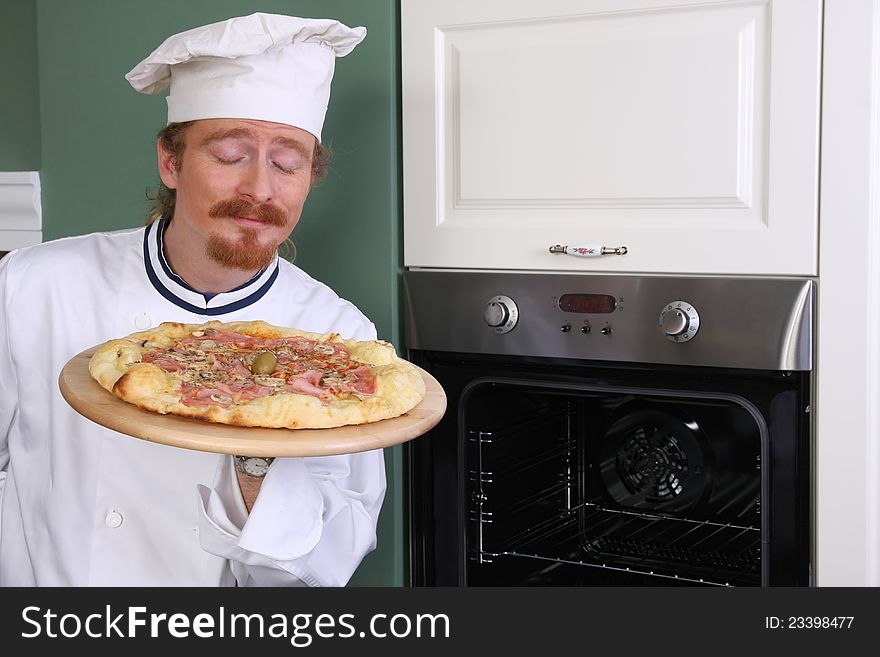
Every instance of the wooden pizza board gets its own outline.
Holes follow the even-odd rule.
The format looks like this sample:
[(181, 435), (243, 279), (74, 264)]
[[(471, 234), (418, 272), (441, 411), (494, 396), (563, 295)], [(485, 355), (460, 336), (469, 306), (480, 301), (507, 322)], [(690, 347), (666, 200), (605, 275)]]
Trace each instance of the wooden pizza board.
[(366, 424), (324, 429), (302, 429), (244, 428), (147, 411), (118, 398), (100, 386), (89, 374), (88, 363), (97, 346), (76, 355), (64, 366), (59, 377), (59, 385), (63, 398), (81, 415), (105, 427), (130, 436), (166, 445), (202, 451), (253, 456), (326, 456), (365, 451), (392, 446), (423, 435), (438, 423), (446, 410), (446, 395), (436, 379), (418, 367), (426, 386), (426, 398), (403, 416)]

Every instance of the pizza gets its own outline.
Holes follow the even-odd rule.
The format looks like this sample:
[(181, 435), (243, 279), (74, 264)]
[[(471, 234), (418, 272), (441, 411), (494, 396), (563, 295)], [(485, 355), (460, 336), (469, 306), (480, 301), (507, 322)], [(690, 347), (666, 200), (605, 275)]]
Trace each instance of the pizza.
[(101, 386), (123, 400), (150, 411), (245, 427), (299, 428), (325, 428), (368, 423), (402, 415), (418, 404), (425, 396), (425, 384), (417, 367), (396, 355), (393, 345), (380, 340), (363, 341), (340, 338), (336, 333), (322, 334), (275, 326), (262, 321), (224, 323), (215, 320), (203, 324), (163, 323), (156, 327), (102, 344), (89, 360), (89, 373)]

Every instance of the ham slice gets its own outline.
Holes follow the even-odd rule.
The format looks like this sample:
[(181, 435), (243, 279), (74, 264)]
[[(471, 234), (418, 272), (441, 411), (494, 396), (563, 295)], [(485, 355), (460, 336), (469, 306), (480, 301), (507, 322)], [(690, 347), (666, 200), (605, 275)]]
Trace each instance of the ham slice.
[(356, 378), (343, 386), (343, 390), (356, 392), (362, 395), (371, 395), (375, 394), (377, 387), (377, 380), (375, 376), (367, 366), (362, 366), (348, 371), (348, 375)]
[(182, 397), (180, 401), (183, 404), (189, 406), (196, 406), (217, 405), (223, 407), (229, 406), (233, 401), (230, 395), (223, 390), (217, 387), (201, 387), (188, 384), (183, 384), (181, 387)]
[(309, 370), (299, 374), (298, 373), (294, 379), (284, 386), (283, 389), (291, 392), (313, 396), (324, 399), (329, 396), (328, 390), (319, 386), (320, 381), (323, 375), (322, 371), (318, 370)]
[(175, 372), (184, 369), (184, 364), (179, 361), (164, 357), (162, 358), (157, 358), (151, 361), (144, 361), (149, 362), (166, 371), (171, 372)]

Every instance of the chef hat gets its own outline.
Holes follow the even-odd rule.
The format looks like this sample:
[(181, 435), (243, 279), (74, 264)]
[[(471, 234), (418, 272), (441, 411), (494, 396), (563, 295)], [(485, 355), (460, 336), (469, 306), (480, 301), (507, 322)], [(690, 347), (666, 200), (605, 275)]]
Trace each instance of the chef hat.
[(148, 94), (160, 93), (170, 88), (168, 98), (168, 123), (211, 118), (247, 118), (288, 124), (304, 129), (320, 139), (328, 102), (336, 58), (347, 54), (367, 35), (364, 27), (350, 28), (338, 21), (326, 19), (307, 19), (275, 14), (255, 13), (192, 29), (172, 36), (127, 74), (126, 78), (137, 91)]

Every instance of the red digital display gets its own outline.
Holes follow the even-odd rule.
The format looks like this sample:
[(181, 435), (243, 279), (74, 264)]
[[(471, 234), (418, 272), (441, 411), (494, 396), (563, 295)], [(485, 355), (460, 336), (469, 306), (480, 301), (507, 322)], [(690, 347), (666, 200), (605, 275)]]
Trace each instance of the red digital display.
[(611, 313), (616, 309), (617, 304), (615, 298), (609, 295), (591, 294), (564, 294), (559, 299), (559, 308), (565, 312), (576, 313), (594, 314)]

